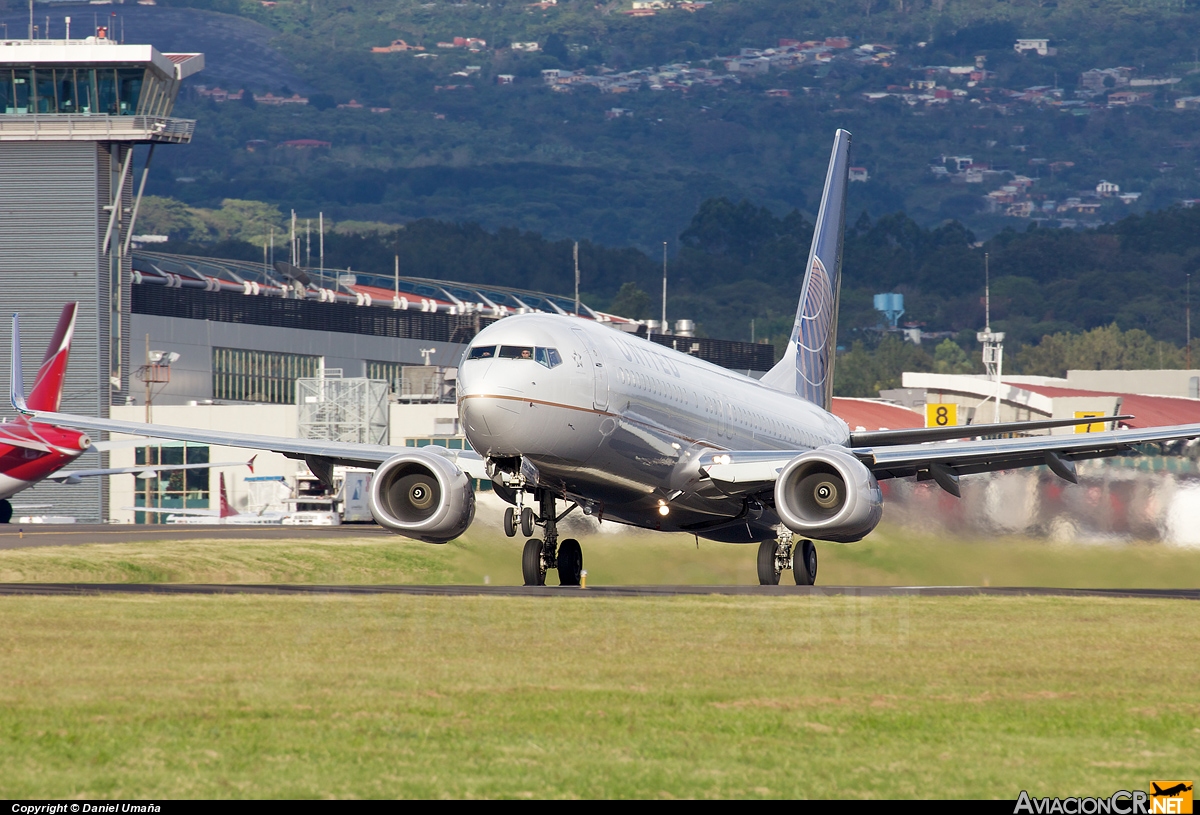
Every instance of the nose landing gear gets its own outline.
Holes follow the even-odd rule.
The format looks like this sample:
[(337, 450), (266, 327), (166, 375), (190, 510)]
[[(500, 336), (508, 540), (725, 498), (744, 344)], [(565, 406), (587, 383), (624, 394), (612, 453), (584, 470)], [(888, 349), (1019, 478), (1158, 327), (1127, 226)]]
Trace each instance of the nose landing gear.
[[(527, 507), (521, 512), (521, 529), (525, 536), (532, 534), (534, 523), (544, 528), (543, 540), (527, 539), (523, 552), (522, 567), (524, 586), (545, 586), (546, 572), (554, 568), (559, 572), (560, 586), (580, 586), (583, 563), (581, 546), (577, 540), (567, 538), (559, 546), (557, 534), (557, 522), (573, 509), (574, 505), (560, 516), (556, 515), (555, 496), (547, 490), (542, 489), (538, 493), (540, 513), (535, 519), (532, 509)], [(505, 526), (506, 534), (509, 527), (511, 509), (506, 513)]]

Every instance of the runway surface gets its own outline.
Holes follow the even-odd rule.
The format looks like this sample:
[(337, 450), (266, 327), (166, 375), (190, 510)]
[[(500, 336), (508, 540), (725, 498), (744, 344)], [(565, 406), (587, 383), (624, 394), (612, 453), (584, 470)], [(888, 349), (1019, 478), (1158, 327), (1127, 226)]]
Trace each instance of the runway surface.
[(160, 525), (77, 524), (48, 525), (38, 524), (23, 525), (14, 524), (0, 525), (0, 549), (116, 543), (194, 540), (306, 540), (375, 537), (386, 538), (394, 536), (375, 524), (351, 524), (339, 526), (312, 527), (302, 526), (221, 524), (205, 525), (164, 524)]
[(1065, 589), (1044, 587), (898, 586), (647, 586), (557, 587), (434, 585), (310, 585), (276, 584), (122, 584), (55, 583), (0, 583), (0, 595), (40, 595), (79, 596), (104, 594), (201, 595), (237, 594), (260, 595), (374, 595), (481, 596), (564, 598), (651, 597), (694, 595), (758, 596), (770, 597), (811, 596), (901, 597), (912, 596), (1046, 596), (1200, 600), (1200, 589)]

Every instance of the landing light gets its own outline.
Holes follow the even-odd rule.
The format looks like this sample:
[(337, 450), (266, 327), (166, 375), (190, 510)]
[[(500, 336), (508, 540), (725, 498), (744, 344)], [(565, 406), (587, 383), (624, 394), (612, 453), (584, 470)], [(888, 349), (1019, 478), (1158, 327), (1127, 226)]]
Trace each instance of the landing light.
[(714, 464), (722, 465), (726, 465), (731, 463), (731, 457), (725, 453), (720, 455), (714, 456), (713, 460)]
[(658, 511), (660, 515), (665, 516), (669, 515), (670, 509), (665, 500), (661, 499), (658, 502)]

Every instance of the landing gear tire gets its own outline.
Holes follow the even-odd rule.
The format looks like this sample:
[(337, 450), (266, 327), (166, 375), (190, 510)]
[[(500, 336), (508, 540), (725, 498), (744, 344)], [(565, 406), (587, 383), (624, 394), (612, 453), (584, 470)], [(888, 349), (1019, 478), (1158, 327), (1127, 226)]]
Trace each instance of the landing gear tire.
[(516, 512), (514, 507), (508, 507), (505, 511), (503, 521), (503, 529), (506, 536), (510, 538), (515, 537), (517, 524)]
[(6, 524), (10, 523), (13, 513), (13, 508), (11, 504), (8, 500), (0, 500), (0, 524)]
[(535, 515), (534, 510), (530, 507), (525, 507), (521, 510), (520, 521), (521, 534), (527, 538), (533, 535), (535, 528)]
[(534, 538), (526, 541), (523, 552), (522, 569), (525, 586), (545, 586), (546, 571), (543, 565), (542, 554), (543, 542)]
[(775, 539), (761, 542), (758, 552), (757, 567), (759, 580), (761, 585), (778, 585), (780, 578), (780, 572), (777, 567), (776, 554), (777, 545)]
[(793, 574), (797, 585), (815, 585), (817, 572), (817, 554), (815, 545), (810, 540), (803, 540), (794, 562)]
[(581, 582), (583, 559), (581, 547), (578, 541), (574, 539), (565, 539), (560, 545), (557, 557), (560, 586), (579, 586)]

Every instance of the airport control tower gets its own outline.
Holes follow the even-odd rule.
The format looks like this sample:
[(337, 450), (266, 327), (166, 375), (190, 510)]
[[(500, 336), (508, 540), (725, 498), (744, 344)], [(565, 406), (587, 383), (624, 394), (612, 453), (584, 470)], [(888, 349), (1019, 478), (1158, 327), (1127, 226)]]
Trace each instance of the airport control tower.
[[(70, 21), (65, 18), (66, 39), (0, 40), (0, 270), (5, 322), (12, 312), (21, 312), (25, 370), (35, 372), (65, 301), (79, 301), (76, 330), (64, 393), (63, 410), (107, 417), (110, 404), (124, 404), (129, 394), (130, 241), (147, 172), (157, 145), (189, 143), (196, 122), (171, 116), (182, 80), (203, 68), (203, 54), (163, 54), (150, 45), (118, 44), (102, 26), (80, 39), (70, 39)], [(93, 479), (96, 483), (70, 487), (40, 486), (19, 495), (16, 502), (52, 503), (56, 514), (76, 515), (80, 520), (104, 518), (106, 479)], [(134, 167), (134, 146), (150, 145), (141, 167)], [(9, 381), (8, 352), (0, 354), (0, 376)], [(96, 467), (100, 460), (83, 458), (79, 465)]]

